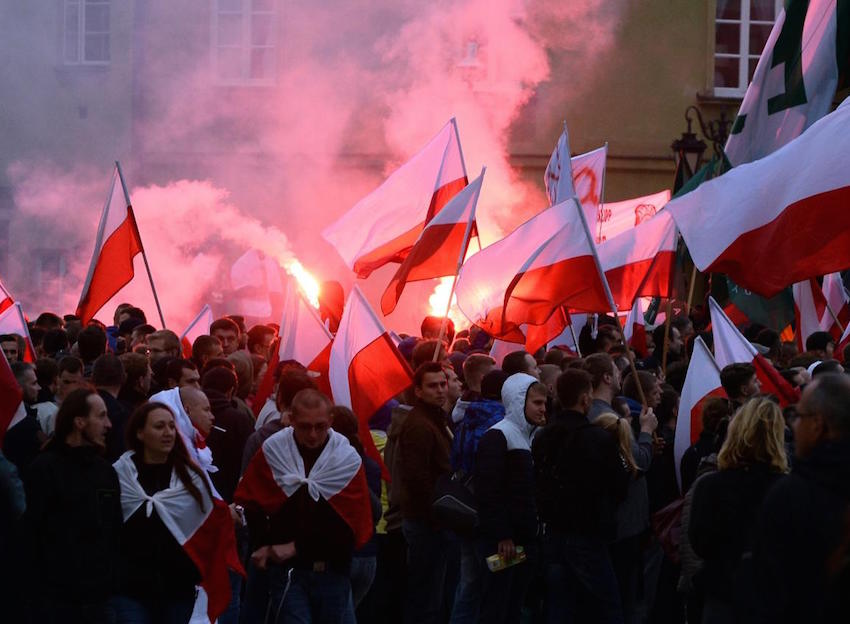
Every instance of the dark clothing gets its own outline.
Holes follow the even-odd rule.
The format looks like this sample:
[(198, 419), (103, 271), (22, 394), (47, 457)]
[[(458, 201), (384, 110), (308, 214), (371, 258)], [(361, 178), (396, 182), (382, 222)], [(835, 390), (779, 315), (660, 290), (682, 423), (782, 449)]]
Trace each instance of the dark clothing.
[(776, 624), (799, 622), (816, 624), (846, 621), (850, 610), (850, 440), (820, 443), (806, 459), (797, 459), (792, 474), (776, 482), (764, 498), (756, 533), (753, 562), (754, 569), (757, 622)]
[[(193, 598), (195, 585), (200, 581), (200, 575), (195, 565), (159, 517), (154, 507), (149, 516), (145, 504), (125, 521), (121, 533), (121, 551), (118, 594), (145, 602), (163, 600), (168, 601)], [(158, 464), (145, 464), (137, 453), (131, 457), (138, 471), (138, 481), (148, 496), (169, 487), (173, 467), (172, 463)]]
[[(373, 522), (373, 529), (380, 520), (382, 515), (381, 496), (381, 469), (379, 464), (371, 458), (367, 456), (363, 458), (364, 470), (372, 504)], [(373, 557), (377, 556), (377, 533), (373, 532), (372, 538), (366, 544), (356, 551), (355, 556), (360, 557)]]
[(451, 468), (449, 461), (451, 438), (445, 423), (445, 416), (441, 408), (417, 401), (401, 426), (398, 441), (398, 464), (400, 483), (400, 504), (403, 518), (429, 522), (435, 483), (439, 477), (450, 472)]
[(68, 603), (86, 602), (93, 603), (106, 600), (112, 590), (117, 568), (117, 556), (122, 518), (118, 478), (113, 468), (98, 453), (97, 449), (89, 446), (71, 447), (57, 441), (51, 448), (41, 453), (22, 474), (28, 503), (22, 522), (30, 568), (27, 585), (34, 593), (35, 601), (50, 600)]
[(462, 470), (467, 474), (472, 474), (476, 450), (481, 439), (490, 427), (504, 418), (505, 410), (502, 404), (498, 401), (481, 399), (472, 401), (466, 409), (463, 420), (459, 424), (452, 443), (451, 459), (452, 471)]
[(107, 415), (111, 423), (111, 427), (106, 435), (106, 449), (103, 457), (111, 464), (115, 462), (126, 450), (125, 439), (125, 433), (126, 423), (129, 418), (131, 412), (126, 405), (117, 399), (110, 393), (102, 389), (98, 389), (98, 393), (105, 403), (107, 411)]
[(22, 472), (38, 455), (46, 437), (42, 431), (37, 418), (37, 413), (35, 409), (25, 404), (26, 416), (7, 431), (4, 438), (2, 451), (5, 457), (15, 465)]
[(538, 509), (541, 520), (560, 533), (592, 537), (610, 541), (616, 538), (618, 504), (624, 500), (630, 480), (630, 475), (619, 453), (616, 438), (600, 427), (591, 425), (582, 413), (565, 411), (554, 416), (552, 421), (535, 438), (532, 447), (535, 474), (534, 478)]
[(690, 446), (684, 453), (680, 462), (680, 466), (682, 485), (682, 493), (686, 494), (696, 479), (699, 465), (703, 458), (706, 457), (716, 451), (716, 434), (703, 429), (696, 443)]
[(757, 518), (766, 492), (781, 476), (764, 465), (755, 465), (746, 468), (723, 470), (705, 476), (696, 483), (693, 495), (688, 532), (692, 548), (704, 561), (702, 576), (706, 605), (715, 602), (735, 607), (742, 621), (750, 621), (745, 615), (752, 600), (752, 578), (751, 555)]
[(665, 425), (657, 430), (657, 436), (666, 442), (660, 454), (653, 457), (649, 470), (646, 475), (650, 514), (662, 509), (679, 497), (679, 488), (676, 478), (675, 470), (674, 447), (675, 431)]
[(283, 424), (278, 417), (266, 423), (259, 429), (250, 434), (244, 445), (242, 456), (240, 474), (243, 474), (251, 460), (266, 439), (284, 428)]
[(121, 401), (127, 408), (131, 415), (134, 410), (147, 401), (148, 397), (144, 394), (133, 389), (124, 387), (119, 393), (118, 400)]
[(215, 422), (206, 442), (212, 452), (213, 462), (219, 471), (210, 474), (213, 484), (226, 502), (232, 502), (234, 492), (238, 483), (241, 472), (243, 453), (247, 440), (254, 432), (254, 421), (249, 417), (222, 393), (208, 389), (205, 393), (208, 397)]

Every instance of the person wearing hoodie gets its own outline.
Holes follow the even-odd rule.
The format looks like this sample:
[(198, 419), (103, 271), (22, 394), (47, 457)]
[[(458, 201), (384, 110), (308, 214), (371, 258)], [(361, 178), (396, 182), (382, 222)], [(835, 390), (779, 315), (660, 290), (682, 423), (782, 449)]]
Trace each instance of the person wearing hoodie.
[(778, 480), (765, 495), (755, 533), (753, 556), (756, 622), (776, 624), (796, 622), (818, 623), (846, 621), (850, 608), (850, 379), (844, 374), (829, 373), (819, 376), (807, 385), (797, 406), (797, 417), (793, 423), (796, 459), (791, 474)]
[(537, 514), (534, 493), (531, 445), (533, 434), (546, 423), (547, 388), (534, 377), (525, 373), (516, 373), (507, 378), (502, 388), (502, 402), (505, 408), (505, 417), (490, 428), (480, 440), (475, 458), (474, 475), (475, 490), (479, 505), (480, 533), (477, 543), (479, 562), (496, 553), (508, 561), (517, 556), (517, 547), (522, 546), (528, 558), (526, 562), (498, 571), (485, 573), (478, 622), (520, 622), (523, 600), (532, 579), (534, 563), (537, 557), (536, 541), (538, 530)]

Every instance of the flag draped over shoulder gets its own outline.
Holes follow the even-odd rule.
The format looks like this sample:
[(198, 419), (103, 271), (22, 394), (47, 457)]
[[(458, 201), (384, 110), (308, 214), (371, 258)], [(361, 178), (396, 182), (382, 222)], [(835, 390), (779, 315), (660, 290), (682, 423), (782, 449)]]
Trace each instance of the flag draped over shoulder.
[(387, 287), (381, 299), (381, 308), (384, 315), (388, 315), (394, 310), (407, 282), (418, 281), (455, 275), (465, 255), (472, 234), (475, 230), (475, 211), (483, 178), (483, 173), (456, 195), (427, 224)]
[(228, 507), (224, 501), (211, 497), (202, 477), (189, 470), (189, 474), (204, 502), (201, 507), (173, 470), (169, 487), (149, 496), (138, 481), (138, 471), (132, 459), (133, 451), (127, 451), (113, 465), (119, 478), (123, 517), (125, 521), (143, 506), (148, 515), (155, 509), (161, 521), (197, 567), (201, 577), (201, 584), (208, 597), (207, 614), (211, 623), (226, 610), (231, 598), (231, 591), (228, 569), (245, 575), (236, 547), (234, 527)]
[(402, 262), (426, 225), (448, 202), (456, 194), (467, 185), (467, 178), (455, 120), (451, 119), (425, 147), (399, 168), (376, 189), (360, 201), (322, 232), (323, 238), (333, 245), (347, 266), (361, 278), (366, 278), (372, 271), (390, 262)]
[(837, 110), (818, 121), (800, 136), (775, 152), (757, 161), (736, 167), (719, 177), (704, 183), (692, 192), (672, 200), (667, 206), (684, 238), (696, 266), (703, 272), (724, 272), (739, 285), (768, 298), (794, 282), (844, 269), (850, 265), (850, 212), (846, 208), (850, 200), (850, 180), (847, 176), (847, 164), (850, 160), (850, 103), (846, 99)]
[(118, 165), (116, 164), (107, 200), (102, 213), (96, 237), (92, 259), (87, 277), (76, 312), (85, 326), (100, 309), (134, 277), (133, 261), (136, 255), (144, 252), (141, 239), (130, 202), (125, 190)]
[(0, 334), (15, 334), (24, 338), (25, 346), (24, 352), (20, 354), (21, 361), (34, 364), (36, 360), (36, 354), (21, 304), (17, 301), (0, 313)]
[(833, 0), (786, 0), (784, 9), (778, 16), (760, 58), (742, 103), (725, 148), (726, 155), (734, 166), (763, 158), (800, 135), (815, 122), (829, 112), (840, 75), (846, 73), (848, 57), (847, 31), (850, 11), (838, 9), (844, 3)]
[(192, 346), (197, 338), (202, 335), (209, 335), (210, 326), (213, 322), (213, 315), (209, 305), (205, 304), (199, 313), (190, 323), (181, 335), (180, 339), (184, 358), (189, 359), (192, 353)]

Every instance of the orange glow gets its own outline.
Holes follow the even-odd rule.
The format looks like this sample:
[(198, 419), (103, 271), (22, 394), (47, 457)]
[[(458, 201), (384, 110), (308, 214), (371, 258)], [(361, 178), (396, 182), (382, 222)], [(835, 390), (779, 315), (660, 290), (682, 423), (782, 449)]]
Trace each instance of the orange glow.
[(308, 272), (298, 260), (293, 260), (286, 265), (286, 271), (296, 279), (303, 293), (312, 306), (317, 309), (319, 308), (319, 298), (320, 286), (318, 281)]
[[(440, 278), (428, 300), (429, 306), (428, 315), (442, 317), (446, 314), (446, 309), (454, 278), (453, 276)], [(469, 322), (457, 307), (456, 301), (456, 297), (452, 294), (452, 303), (449, 313), (449, 317), (454, 323), (456, 331), (468, 326)]]

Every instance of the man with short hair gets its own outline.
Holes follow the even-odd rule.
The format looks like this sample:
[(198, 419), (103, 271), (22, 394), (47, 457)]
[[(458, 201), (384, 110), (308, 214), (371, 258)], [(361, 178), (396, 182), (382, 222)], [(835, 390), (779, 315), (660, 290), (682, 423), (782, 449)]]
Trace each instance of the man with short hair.
[(17, 337), (13, 334), (4, 334), (0, 336), (0, 347), (9, 363), (12, 364), (19, 361), (19, 351)]
[(182, 349), (179, 337), (171, 330), (164, 329), (153, 332), (147, 336), (147, 341), (152, 368), (159, 361), (165, 358), (180, 358)]
[(167, 388), (171, 388), (189, 386), (200, 388), (200, 375), (196, 366), (193, 361), (180, 358), (172, 360), (166, 365), (165, 375), (167, 383)]
[(721, 370), (720, 377), (721, 384), (731, 402), (733, 403), (733, 411), (739, 407), (749, 398), (758, 395), (761, 391), (761, 384), (756, 374), (755, 367), (749, 363), (734, 363), (726, 366)]
[(297, 393), (292, 402), (292, 425), (268, 438), (251, 461), (235, 493), (235, 501), (245, 506), (253, 551), (251, 562), (261, 570), (268, 570), (270, 609), (275, 609), (275, 622), (345, 622), (354, 619), (349, 575), (353, 550), (368, 542), (373, 530), (370, 497), (361, 458), (345, 438), (331, 429), (331, 402), (317, 390), (307, 389)]
[(599, 415), (606, 412), (616, 412), (612, 406), (613, 398), (619, 394), (621, 387), (621, 379), (620, 372), (612, 357), (606, 353), (594, 353), (585, 358), (582, 367), (590, 375), (593, 389), (593, 400), (588, 412), (588, 420), (592, 422)]
[(270, 355), (269, 352), (272, 344), (275, 338), (275, 331), (270, 327), (266, 325), (254, 325), (247, 333), (247, 346), (249, 353), (260, 355), (268, 360)]
[(420, 366), (425, 363), (434, 361), (434, 352), (439, 349), (437, 362), (448, 366), (452, 366), (448, 359), (448, 353), (443, 343), (438, 342), (435, 338), (418, 341), (413, 349), (411, 358), (414, 371)]
[(146, 344), (148, 336), (156, 332), (154, 325), (146, 324), (141, 324), (134, 327), (130, 335), (130, 343), (128, 351), (134, 350), (137, 346)]
[(806, 339), (805, 348), (806, 352), (812, 353), (822, 360), (830, 359), (833, 357), (835, 346), (835, 340), (829, 332), (823, 331), (818, 331), (809, 335)]
[(222, 345), (219, 339), (213, 336), (207, 335), (201, 335), (196, 338), (192, 346), (192, 354), (191, 358), (199, 370), (203, 370), (206, 364), (209, 360), (222, 357), (223, 353)]
[(450, 366), (444, 366), (443, 368), (446, 374), (447, 384), (446, 401), (444, 405), (444, 410), (448, 413), (452, 413), (453, 410), (462, 393), (462, 383), (454, 369)]
[(845, 621), (850, 608), (850, 463), (850, 379), (841, 373), (822, 374), (807, 385), (797, 406), (797, 418), (793, 423), (796, 459), (792, 473), (776, 482), (765, 496), (755, 534), (753, 553), (755, 621), (761, 624), (804, 622), (816, 624)]
[(91, 374), (91, 369), (95, 360), (106, 352), (107, 341), (107, 337), (103, 330), (96, 325), (92, 324), (81, 331), (77, 338), (77, 347), (80, 358), (83, 364), (83, 377), (90, 378)]
[[(423, 340), (439, 339), (440, 335), (440, 331), (444, 321), (444, 317), (430, 316), (426, 316), (421, 323), (420, 332)], [(445, 330), (442, 339), (445, 344), (451, 345), (454, 339), (455, 329), (454, 323), (451, 319), (447, 319), (445, 325)]]
[(489, 356), (484, 354), (471, 354), (464, 360), (463, 367), (464, 382), (467, 388), (456, 402), (451, 414), (452, 422), (456, 424), (460, 422), (463, 418), (466, 410), (470, 403), (481, 399), (481, 382), (485, 375), (495, 367), (495, 360)]
[(447, 531), (434, 528), (431, 522), (431, 503), (437, 478), (451, 471), (450, 460), (451, 436), (446, 426), (443, 408), (447, 394), (447, 377), (440, 363), (426, 362), (416, 369), (413, 380), (415, 399), (413, 406), (402, 423), (398, 434), (396, 466), (397, 473), (391, 476), (399, 481), (403, 533), (408, 546), (407, 598), (405, 608), (405, 622), (436, 622), (442, 605), (448, 555), (454, 539)]
[(150, 391), (152, 372), (148, 358), (144, 355), (137, 353), (126, 353), (119, 356), (125, 369), (125, 381), (119, 394), (119, 398), (128, 408), (130, 412), (134, 411), (138, 406), (146, 402)]
[(104, 354), (95, 361), (92, 370), (92, 382), (106, 406), (111, 427), (107, 434), (106, 443), (105, 457), (110, 463), (114, 463), (123, 453), (126, 449), (124, 435), (126, 423), (130, 416), (130, 412), (126, 405), (118, 400), (118, 396), (125, 380), (124, 366), (118, 356), (111, 354)]
[(220, 343), (225, 356), (229, 355), (238, 350), (240, 338), (240, 329), (237, 323), (230, 318), (224, 317), (213, 322), (210, 327), (210, 335), (218, 339)]
[(524, 373), (532, 376), (539, 380), (540, 378), (540, 370), (536, 360), (532, 355), (523, 350), (519, 350), (508, 354), (503, 359), (501, 368), (510, 376), (519, 373)]
[(11, 363), (11, 370), (22, 392), (23, 403), (26, 412), (26, 416), (5, 432), (2, 450), (3, 455), (21, 470), (30, 464), (37, 455), (46, 438), (39, 425), (36, 411), (32, 406), (36, 401), (40, 387), (38, 383), (33, 365), (22, 362)]

